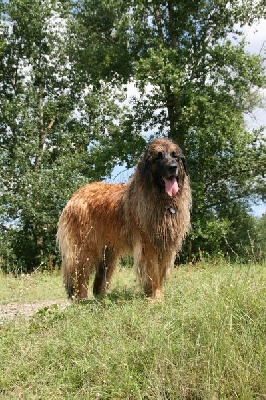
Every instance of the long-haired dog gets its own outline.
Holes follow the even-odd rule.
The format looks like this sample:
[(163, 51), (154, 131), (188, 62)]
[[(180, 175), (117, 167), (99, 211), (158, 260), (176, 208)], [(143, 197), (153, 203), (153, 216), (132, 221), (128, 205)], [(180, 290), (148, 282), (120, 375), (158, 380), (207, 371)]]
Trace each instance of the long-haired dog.
[(134, 259), (134, 267), (145, 294), (150, 297), (161, 298), (163, 281), (169, 274), (173, 266), (176, 257), (181, 248), (183, 240), (189, 229), (190, 225), (191, 194), (185, 159), (180, 148), (174, 143), (167, 139), (158, 139), (148, 144), (140, 159), (135, 172), (128, 184), (93, 183), (85, 185), (76, 191), (65, 207), (59, 220), (57, 238), (62, 257), (62, 266), (65, 286), (69, 298), (85, 299), (87, 295), (88, 283), (90, 274), (95, 271), (93, 290), (95, 296), (104, 295), (107, 291), (118, 260), (123, 254), (132, 254)]

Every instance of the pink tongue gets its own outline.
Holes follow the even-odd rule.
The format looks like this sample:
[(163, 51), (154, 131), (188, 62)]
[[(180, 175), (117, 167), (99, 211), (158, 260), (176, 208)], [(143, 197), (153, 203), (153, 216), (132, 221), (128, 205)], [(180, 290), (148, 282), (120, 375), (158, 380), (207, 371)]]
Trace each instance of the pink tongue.
[(176, 195), (179, 189), (177, 181), (175, 177), (169, 179), (163, 178), (165, 183), (165, 189), (167, 193), (170, 197), (172, 197)]

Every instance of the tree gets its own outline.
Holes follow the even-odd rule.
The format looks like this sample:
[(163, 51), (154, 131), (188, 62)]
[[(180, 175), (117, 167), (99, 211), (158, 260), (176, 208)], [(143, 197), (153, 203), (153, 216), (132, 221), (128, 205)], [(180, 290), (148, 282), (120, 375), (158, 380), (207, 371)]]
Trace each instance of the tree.
[(88, 80), (92, 80), (97, 87), (103, 79), (105, 81), (122, 80), (125, 84), (131, 72), (131, 59), (128, 50), (129, 9), (130, 5), (127, 1), (121, 0), (101, 0), (97, 1), (93, 0), (80, 0), (74, 2), (72, 10), (74, 23), (73, 24), (73, 36), (75, 39), (75, 45), (72, 49), (71, 56), (77, 68), (77, 72), (82, 79)]
[[(10, 260), (19, 262), (20, 268), (29, 271), (41, 264), (49, 256), (55, 254), (55, 236), (58, 217), (66, 201), (74, 190), (84, 182), (100, 179), (108, 175), (117, 162), (126, 162), (130, 165), (132, 161), (128, 155), (130, 143), (135, 142), (135, 152), (142, 141), (134, 130), (131, 116), (123, 105), (123, 92), (115, 80), (108, 82), (100, 81), (92, 76), (84, 76), (78, 68), (78, 60), (73, 59), (73, 48), (77, 45), (70, 1), (47, 0), (43, 1), (14, 0), (9, 2), (1, 1), (1, 81), (0, 85), (1, 99), (0, 135), (2, 177), (1, 202), (1, 223), (2, 237), (7, 244), (4, 258), (7, 266)], [(135, 157), (133, 148), (130, 157)], [(124, 134), (119, 134), (121, 128)]]
[(156, 134), (167, 135), (177, 141), (187, 156), (193, 190), (193, 252), (200, 248), (210, 249), (213, 236), (220, 245), (223, 237), (231, 231), (232, 205), (237, 204), (248, 212), (249, 200), (255, 196), (265, 196), (265, 137), (263, 129), (248, 131), (244, 119), (244, 114), (252, 112), (254, 106), (259, 104), (258, 88), (265, 87), (265, 75), (261, 57), (248, 54), (245, 50), (245, 42), (241, 35), (240, 27), (246, 24), (251, 24), (265, 13), (265, 6), (262, 1), (252, 3), (248, 1), (232, 3), (217, 1), (160, 1), (154, 0), (143, 2), (137, 1), (131, 2), (131, 36), (129, 41), (135, 79), (142, 94), (141, 98), (137, 99), (134, 106), (144, 129), (151, 130)]
[(258, 248), (257, 253), (258, 253), (258, 257), (260, 260), (261, 261), (266, 259), (266, 215), (265, 213), (260, 217), (262, 218), (257, 219), (256, 224), (258, 233), (257, 238), (257, 243), (256, 243)]
[[(242, 114), (251, 112), (259, 101), (258, 90), (266, 85), (261, 58), (246, 53), (239, 27), (265, 15), (264, 1), (227, 3), (219, 0), (206, 1), (112, 0), (80, 0), (76, 1), (66, 0), (0, 0), (1, 21), (0, 32), (0, 135), (2, 177), (0, 209), (0, 229), (2, 240), (1, 257), (31, 271), (51, 254), (55, 255), (55, 234), (58, 215), (72, 192), (85, 181), (104, 179), (116, 164), (133, 165), (147, 138), (158, 135), (169, 136), (178, 142), (187, 156), (193, 190), (193, 230), (189, 241), (192, 245), (187, 253), (196, 253), (199, 248), (214, 254), (221, 249), (226, 253), (225, 238), (230, 241), (234, 252), (240, 241), (239, 218), (247, 227), (249, 219), (247, 215), (250, 199), (265, 196), (265, 137), (262, 130), (247, 131)], [(134, 80), (141, 94), (128, 105), (125, 101), (124, 84)], [(238, 244), (233, 239), (239, 235)]]
[(68, 80), (70, 72), (65, 43), (65, 19), (66, 11), (61, 2), (51, 1), (40, 2), (22, 1), (12, 2), (2, 2), (2, 33), (3, 42), (1, 58), (1, 107), (2, 113), (0, 118), (2, 178), (3, 182), (2, 205), (4, 209), (2, 214), (5, 237), (13, 231), (12, 246), (16, 257), (25, 263), (24, 267), (29, 269), (39, 264), (45, 246), (49, 247), (45, 240), (50, 233), (55, 231), (53, 218), (59, 209), (51, 209), (50, 205), (58, 195), (56, 188), (61, 179), (60, 188), (64, 178), (49, 167), (55, 160), (55, 142), (63, 139), (61, 132), (67, 124), (67, 119), (74, 109), (73, 97), (75, 93)]

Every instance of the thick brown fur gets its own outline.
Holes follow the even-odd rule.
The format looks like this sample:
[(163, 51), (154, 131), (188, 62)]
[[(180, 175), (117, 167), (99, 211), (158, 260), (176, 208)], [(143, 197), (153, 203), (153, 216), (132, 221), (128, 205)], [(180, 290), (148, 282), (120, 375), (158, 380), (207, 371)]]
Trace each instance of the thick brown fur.
[[(179, 147), (168, 139), (157, 139), (149, 144), (142, 155), (135, 172), (128, 184), (91, 183), (81, 187), (72, 197), (67, 204), (60, 217), (58, 227), (57, 240), (62, 256), (62, 266), (65, 286), (69, 297), (81, 300), (87, 297), (88, 282), (90, 274), (95, 271), (93, 290), (94, 295), (104, 295), (107, 291), (118, 260), (124, 254), (132, 254), (134, 258), (134, 266), (140, 282), (146, 295), (155, 298), (162, 298), (162, 283), (169, 274), (174, 264), (174, 260), (181, 248), (183, 240), (190, 227), (191, 194), (189, 180), (186, 171), (185, 159)], [(167, 193), (163, 178), (177, 180), (179, 191), (173, 195)]]

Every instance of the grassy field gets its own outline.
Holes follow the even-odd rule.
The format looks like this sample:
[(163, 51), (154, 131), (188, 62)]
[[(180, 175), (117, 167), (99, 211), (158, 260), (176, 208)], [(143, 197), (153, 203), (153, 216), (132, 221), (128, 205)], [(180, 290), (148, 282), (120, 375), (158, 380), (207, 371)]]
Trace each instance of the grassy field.
[[(165, 299), (163, 303), (155, 304), (144, 298), (137, 286), (132, 271), (125, 268), (117, 272), (110, 295), (102, 301), (90, 300), (84, 304), (74, 304), (63, 310), (56, 306), (44, 307), (29, 318), (16, 318), (2, 322), (0, 328), (0, 399), (71, 399), (164, 400), (266, 399), (266, 265), (229, 266), (224, 264), (210, 265), (201, 264), (196, 266), (186, 266), (176, 269), (165, 287)], [(18, 278), (0, 276), (0, 303), (17, 302), (21, 303), (51, 299), (65, 299), (60, 275), (35, 274)]]

